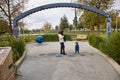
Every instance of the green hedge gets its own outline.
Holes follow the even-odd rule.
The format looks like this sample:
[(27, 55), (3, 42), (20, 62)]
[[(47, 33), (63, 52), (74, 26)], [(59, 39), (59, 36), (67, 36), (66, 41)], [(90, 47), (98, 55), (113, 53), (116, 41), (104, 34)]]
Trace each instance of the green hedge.
[[(24, 39), (25, 42), (35, 42), (36, 37), (39, 36), (43, 36), (44, 40), (44, 42), (57, 41), (58, 41), (58, 35), (56, 34), (46, 34), (42, 35), (30, 35), (20, 36), (20, 38)], [(67, 41), (71, 41), (72, 40), (70, 35), (66, 34), (65, 34)]]
[(97, 48), (107, 55), (111, 57), (120, 64), (120, 32), (118, 33), (112, 33), (110, 36), (108, 41), (104, 40), (106, 39), (100, 36), (102, 35), (98, 34), (91, 34), (88, 36), (89, 44), (96, 48)]
[(45, 34), (47, 35), (43, 35), (43, 36), (45, 42), (48, 41), (46, 42), (53, 41), (58, 41), (58, 37), (57, 34), (49, 34), (51, 35)]
[(12, 47), (13, 55), (13, 61), (15, 62), (22, 56), (24, 51), (25, 51), (25, 43), (23, 39), (21, 38), (20, 38), (17, 40), (16, 41), (14, 37), (2, 36), (0, 38), (0, 46), (3, 47), (9, 46)]
[[(47, 40), (47, 42), (52, 41), (58, 41), (58, 35), (57, 34), (54, 34), (50, 35), (43, 35), (45, 43)], [(66, 34), (65, 33), (66, 39), (67, 41), (71, 41), (72, 40), (70, 35)]]

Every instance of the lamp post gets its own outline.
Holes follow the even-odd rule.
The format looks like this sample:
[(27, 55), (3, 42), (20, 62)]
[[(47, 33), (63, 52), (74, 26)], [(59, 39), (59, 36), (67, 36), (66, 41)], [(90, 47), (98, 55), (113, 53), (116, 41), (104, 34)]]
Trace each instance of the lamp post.
[(116, 32), (118, 32), (118, 15), (117, 14), (119, 14), (120, 10), (116, 10), (116, 28)]

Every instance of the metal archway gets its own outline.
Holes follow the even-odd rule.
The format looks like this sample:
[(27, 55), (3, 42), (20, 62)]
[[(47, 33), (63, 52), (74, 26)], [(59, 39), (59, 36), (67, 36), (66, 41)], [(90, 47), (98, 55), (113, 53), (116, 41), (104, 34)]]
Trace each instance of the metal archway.
[(54, 4), (49, 4), (37, 7), (27, 11), (21, 14), (13, 19), (13, 31), (15, 38), (18, 38), (18, 34), (19, 32), (18, 27), (18, 23), (17, 22), (21, 19), (33, 13), (47, 9), (53, 8), (66, 7), (75, 8), (79, 8), (87, 10), (101, 15), (105, 17), (106, 17), (107, 22), (106, 27), (106, 39), (108, 39), (109, 34), (111, 31), (111, 18), (109, 14), (104, 12), (104, 11), (99, 10), (93, 7), (88, 6), (80, 4), (72, 3), (52, 3)]

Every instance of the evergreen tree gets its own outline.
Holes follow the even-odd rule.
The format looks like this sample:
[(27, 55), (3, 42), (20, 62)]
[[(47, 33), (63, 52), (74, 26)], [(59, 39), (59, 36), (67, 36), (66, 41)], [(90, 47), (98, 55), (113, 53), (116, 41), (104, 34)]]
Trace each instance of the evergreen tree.
[(61, 18), (59, 26), (60, 28), (60, 30), (64, 30), (69, 27), (69, 24), (66, 16), (64, 14), (63, 18)]
[(73, 20), (73, 24), (75, 27), (76, 30), (77, 28), (77, 23), (78, 25), (77, 16), (77, 12), (75, 8), (75, 16)]
[(59, 26), (56, 25), (55, 28), (55, 30), (59, 30)]

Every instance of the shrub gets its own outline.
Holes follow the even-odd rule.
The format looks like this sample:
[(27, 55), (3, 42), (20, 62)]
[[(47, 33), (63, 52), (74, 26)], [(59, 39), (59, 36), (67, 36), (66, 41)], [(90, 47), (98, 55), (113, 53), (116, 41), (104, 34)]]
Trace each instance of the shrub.
[(0, 36), (0, 46), (2, 47), (9, 46), (9, 42), (10, 44), (8, 36)]
[(101, 43), (100, 50), (111, 57), (115, 60), (120, 64), (120, 33), (112, 33), (107, 43), (106, 44), (102, 44)]
[(14, 39), (14, 37), (10, 37), (3, 35), (5, 36), (0, 36), (0, 46), (3, 47), (9, 46), (12, 47), (13, 55), (13, 61), (16, 62), (22, 55), (25, 49), (25, 43), (23, 39), (24, 38), (21, 38), (17, 40)]
[(72, 39), (70, 35), (69, 34), (65, 34), (66, 38), (67, 41), (71, 41)]
[(91, 34), (89, 34), (88, 37), (89, 44), (93, 46), (94, 47), (99, 49), (101, 43), (105, 41), (104, 40), (100, 35), (101, 34), (97, 34), (93, 33)]
[[(16, 51), (18, 52), (20, 57), (22, 56), (24, 51), (25, 51), (25, 43), (23, 39), (21, 39), (21, 38), (16, 40), (12, 37), (10, 40), (10, 46), (12, 47), (13, 51), (17, 52)], [(15, 49), (15, 50), (14, 51), (14, 49)]]
[(13, 53), (13, 62), (15, 63), (20, 57), (20, 56), (17, 50), (16, 49), (12, 49)]
[[(56, 34), (49, 34), (51, 35), (46, 34), (48, 35), (43, 35), (44, 39), (44, 41), (58, 41), (58, 35)], [(66, 34), (65, 34), (67, 42), (68, 41), (72, 40), (70, 35)]]
[(98, 48), (99, 49), (104, 53), (112, 58), (120, 64), (120, 33), (112, 33), (110, 36), (108, 41), (106, 42), (105, 38), (103, 37), (100, 36), (102, 35), (95, 34), (91, 34), (88, 36), (89, 44), (93, 46), (94, 47)]
[(21, 38), (26, 42), (33, 42), (35, 39), (36, 35), (26, 35), (18, 37)]
[(58, 37), (57, 34), (49, 34), (51, 35), (45, 34), (47, 35), (43, 35), (44, 41), (58, 41)]

